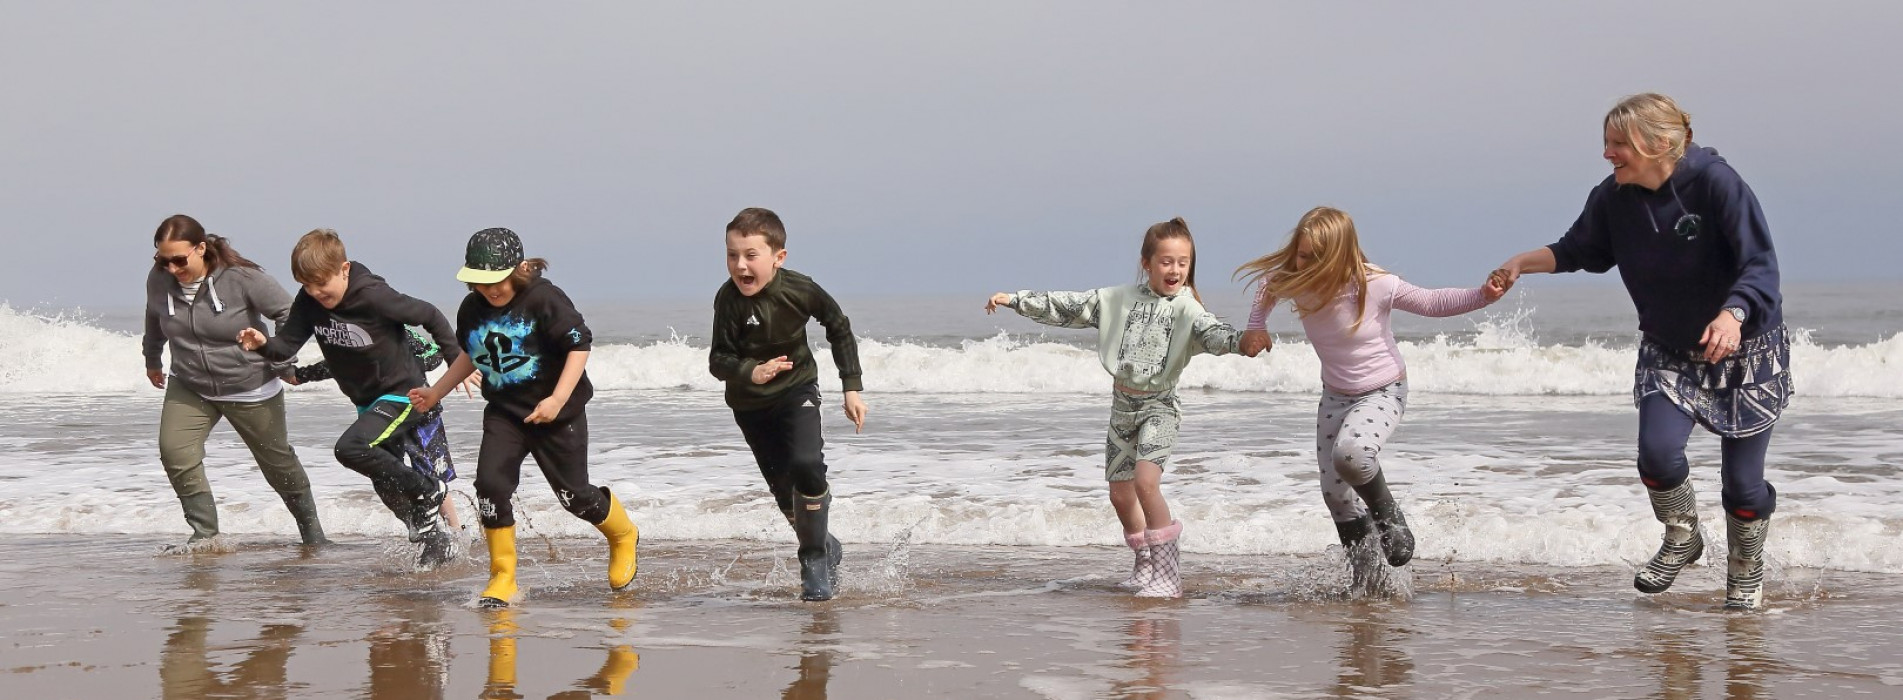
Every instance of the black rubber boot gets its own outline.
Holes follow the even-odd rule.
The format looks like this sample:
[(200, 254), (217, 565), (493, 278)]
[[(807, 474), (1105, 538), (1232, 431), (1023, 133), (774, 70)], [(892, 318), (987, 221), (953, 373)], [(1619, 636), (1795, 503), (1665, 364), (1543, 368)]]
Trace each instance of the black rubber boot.
[(1334, 523), (1350, 569), (1351, 581), (1350, 592), (1366, 596), (1374, 593), (1373, 587), (1380, 577), (1381, 554), (1376, 548), (1375, 543), (1367, 538), (1376, 531), (1371, 515), (1364, 514), (1354, 520)]
[(841, 555), (836, 539), (831, 538), (828, 529), (828, 514), (832, 498), (829, 491), (818, 497), (795, 493), (794, 528), (799, 543), (798, 556), (801, 566), (802, 600), (816, 601), (833, 599), (836, 582), (835, 564)]
[[(827, 537), (827, 547), (829, 562), (836, 569), (843, 559), (843, 549), (841, 543), (829, 533)], [(783, 515), (788, 523), (794, 530), (797, 536), (798, 530), (792, 509), (782, 510)], [(836, 581), (839, 572), (835, 571), (834, 576)]]
[(303, 544), (307, 546), (318, 546), (331, 544), (324, 532), (318, 516), (313, 493), (308, 488), (300, 491), (279, 494), (295, 520)]
[(1414, 549), (1414, 539), (1402, 514), (1385, 481), (1385, 474), (1377, 473), (1369, 482), (1353, 487), (1369, 508), (1386, 560), (1390, 566), (1399, 567), (1411, 561)]
[(422, 541), (420, 535), (415, 528), (411, 498), (404, 494), (400, 488), (393, 484), (380, 481), (372, 481), (373, 490), (388, 510), (404, 524), (408, 532), (408, 540), (412, 542)]

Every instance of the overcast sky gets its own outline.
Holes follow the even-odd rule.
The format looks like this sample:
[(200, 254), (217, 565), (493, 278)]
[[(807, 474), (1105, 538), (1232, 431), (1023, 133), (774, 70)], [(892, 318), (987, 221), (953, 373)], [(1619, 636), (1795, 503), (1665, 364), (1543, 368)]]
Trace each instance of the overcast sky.
[(225, 235), (289, 286), (288, 248), (310, 228), (337, 228), (352, 252), (402, 290), (440, 301), (460, 296), (454, 277), (468, 234), (488, 226), (512, 227), (578, 300), (708, 299), (723, 280), (722, 227), (740, 207), (772, 207), (789, 225), (789, 265), (843, 296), (985, 294), (999, 289), (1092, 287), (1132, 280), (1142, 230), (1180, 214), (1198, 235), (1201, 287), (1219, 290), (1236, 264), (1278, 246), (1303, 210), (1328, 203), (1354, 214), (1370, 256), (1422, 285), (1476, 284), (1503, 258), (1560, 236), (1608, 169), (1600, 157), (1600, 118), (1621, 95), (1655, 89), (1675, 96), (1693, 115), (1698, 142), (1719, 148), (1761, 197), (1788, 281), (1903, 280), (1903, 118), (1895, 71), (1903, 65), (1903, 3), (1425, 3), (751, 3), (47, 3), (0, 0), (0, 201), (6, 245), (0, 300), (20, 306), (137, 307), (158, 221), (181, 211)]

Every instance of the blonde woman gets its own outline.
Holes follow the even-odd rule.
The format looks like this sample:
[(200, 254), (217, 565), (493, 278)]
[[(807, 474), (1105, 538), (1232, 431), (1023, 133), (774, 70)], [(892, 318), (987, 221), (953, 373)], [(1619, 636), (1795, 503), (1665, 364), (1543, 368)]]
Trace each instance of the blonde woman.
[(1638, 467), (1656, 517), (1666, 526), (1661, 548), (1635, 577), (1635, 587), (1645, 593), (1664, 592), (1682, 568), (1702, 555), (1703, 545), (1684, 448), (1695, 423), (1721, 436), (1723, 499), (1729, 543), (1726, 608), (1753, 609), (1762, 606), (1762, 549), (1776, 494), (1762, 475), (1772, 428), (1791, 394), (1788, 341), (1782, 318), (1778, 267), (1766, 219), (1753, 192), (1718, 152), (1692, 143), (1691, 119), (1669, 96), (1648, 93), (1626, 97), (1604, 117), (1604, 156), (1614, 172), (1593, 189), (1579, 218), (1558, 242), (1511, 257), (1495, 274), (1509, 285), (1522, 273), (1588, 271), (1602, 274), (1616, 266), (1637, 309), (1642, 337), (1633, 392), (1640, 416)]
[(1242, 343), (1242, 353), (1252, 355), (1272, 344), (1266, 329), (1267, 316), (1278, 302), (1288, 299), (1301, 321), (1308, 340), (1321, 361), (1324, 390), (1317, 413), (1317, 450), (1323, 496), (1351, 565), (1355, 590), (1371, 593), (1383, 557), (1390, 566), (1401, 567), (1410, 562), (1415, 542), (1378, 462), (1384, 443), (1400, 425), (1408, 395), (1405, 366), (1389, 324), (1392, 311), (1399, 310), (1425, 316), (1444, 317), (1468, 313), (1498, 300), (1506, 290), (1504, 281), (1494, 276), (1480, 289), (1421, 289), (1370, 263), (1360, 248), (1353, 220), (1342, 210), (1317, 206), (1302, 217), (1281, 249), (1250, 262), (1237, 269), (1259, 289)]

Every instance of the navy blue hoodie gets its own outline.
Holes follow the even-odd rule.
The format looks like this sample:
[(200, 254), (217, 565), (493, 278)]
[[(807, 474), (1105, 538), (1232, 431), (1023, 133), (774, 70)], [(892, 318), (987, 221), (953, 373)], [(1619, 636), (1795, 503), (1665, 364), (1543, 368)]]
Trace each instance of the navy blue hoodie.
[[(1697, 351), (1705, 328), (1726, 307), (1742, 307), (1748, 314), (1740, 335), (1750, 339), (1782, 325), (1780, 278), (1769, 229), (1757, 198), (1743, 180), (1715, 150), (1692, 143), (1665, 184), (1657, 190), (1618, 184), (1610, 176), (1591, 191), (1584, 209), (1569, 231), (1549, 247), (1556, 260), (1556, 272), (1588, 271), (1602, 274), (1616, 265), (1638, 313), (1642, 334), (1666, 346), (1685, 351)], [(1692, 227), (1687, 215), (1698, 217), (1698, 226)]]

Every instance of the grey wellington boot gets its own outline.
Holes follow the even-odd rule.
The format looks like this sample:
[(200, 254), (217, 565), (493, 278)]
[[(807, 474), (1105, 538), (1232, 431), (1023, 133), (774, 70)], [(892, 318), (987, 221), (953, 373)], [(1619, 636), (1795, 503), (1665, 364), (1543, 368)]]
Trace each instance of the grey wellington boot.
[(1768, 516), (1752, 520), (1744, 520), (1727, 512), (1728, 551), (1727, 590), (1725, 609), (1753, 610), (1763, 607), (1763, 549), (1770, 520)]
[(1653, 511), (1658, 520), (1665, 525), (1661, 546), (1652, 558), (1635, 574), (1634, 587), (1642, 593), (1654, 594), (1666, 591), (1683, 568), (1702, 556), (1705, 546), (1696, 511), (1695, 495), (1691, 482), (1688, 480), (1675, 487), (1662, 490), (1646, 489)]

